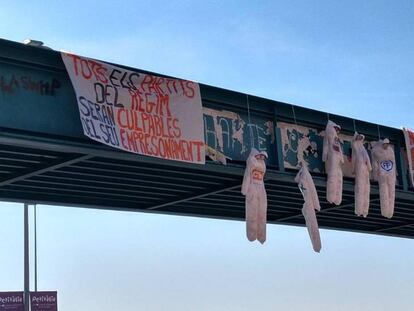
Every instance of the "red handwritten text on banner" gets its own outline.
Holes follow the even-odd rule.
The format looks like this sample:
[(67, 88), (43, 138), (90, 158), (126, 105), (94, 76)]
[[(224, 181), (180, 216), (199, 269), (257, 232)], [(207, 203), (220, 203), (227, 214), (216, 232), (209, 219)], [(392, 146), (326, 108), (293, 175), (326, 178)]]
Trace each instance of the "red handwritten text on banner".
[(160, 77), (131, 71), (95, 60), (90, 59), (71, 54), (62, 53), (62, 57), (76, 93), (82, 125), (85, 135), (99, 142), (130, 152), (167, 159), (204, 164), (205, 158), (202, 108), (199, 87), (197, 83), (190, 81)]

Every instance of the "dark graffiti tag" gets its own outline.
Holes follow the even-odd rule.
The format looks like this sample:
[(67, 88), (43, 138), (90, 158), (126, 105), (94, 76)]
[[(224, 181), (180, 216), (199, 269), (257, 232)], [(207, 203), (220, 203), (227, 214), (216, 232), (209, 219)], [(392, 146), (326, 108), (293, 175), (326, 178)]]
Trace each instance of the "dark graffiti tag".
[(251, 123), (248, 122), (246, 115), (242, 116), (235, 112), (224, 110), (219, 110), (203, 107), (204, 121), (204, 134), (206, 144), (218, 151), (222, 153), (229, 158), (238, 161), (246, 159), (252, 147), (262, 151), (267, 151), (271, 159), (272, 145), (275, 141), (273, 122), (269, 120), (257, 118), (253, 118)]
[(19, 91), (23, 90), (36, 93), (43, 96), (55, 96), (57, 91), (61, 86), (60, 81), (54, 78), (48, 81), (34, 79), (28, 76), (18, 76), (14, 75), (7, 77), (0, 75), (0, 90), (3, 94), (7, 94), (12, 95)]

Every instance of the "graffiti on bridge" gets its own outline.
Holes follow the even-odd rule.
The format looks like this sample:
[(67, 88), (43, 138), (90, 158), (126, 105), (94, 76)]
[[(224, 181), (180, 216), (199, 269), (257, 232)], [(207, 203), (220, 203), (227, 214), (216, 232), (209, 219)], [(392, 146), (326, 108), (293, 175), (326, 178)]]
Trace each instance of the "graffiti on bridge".
[(248, 117), (231, 111), (210, 109), (203, 107), (204, 121), (205, 142), (211, 147), (221, 152), (233, 160), (244, 161), (247, 157), (250, 150), (253, 147), (261, 151), (267, 151), (269, 154), (269, 161), (275, 157), (272, 153), (274, 147), (275, 139), (273, 121), (252, 116), (249, 124)]

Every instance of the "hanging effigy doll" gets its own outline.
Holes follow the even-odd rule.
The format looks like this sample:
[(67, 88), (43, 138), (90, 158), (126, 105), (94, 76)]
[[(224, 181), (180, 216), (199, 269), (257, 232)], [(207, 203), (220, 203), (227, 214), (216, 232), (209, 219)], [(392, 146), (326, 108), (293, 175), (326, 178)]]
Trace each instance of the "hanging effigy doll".
[(313, 248), (315, 252), (320, 252), (321, 248), (321, 241), (315, 209), (316, 210), (320, 211), (321, 207), (320, 206), (318, 195), (311, 175), (308, 170), (305, 163), (301, 168), (294, 179), (297, 183), (305, 201), (303, 205), (302, 212), (304, 216), (309, 235), (312, 243)]
[(352, 169), (355, 176), (355, 215), (366, 217), (368, 214), (369, 209), (370, 193), (370, 171), (372, 170), (371, 163), (368, 153), (364, 146), (364, 142), (365, 136), (356, 132), (355, 133), (352, 142)]
[(242, 187), (242, 194), (245, 195), (246, 223), (246, 231), (248, 240), (251, 241), (257, 240), (263, 244), (266, 239), (267, 205), (267, 196), (264, 184), (264, 177), (266, 170), (266, 166), (265, 161), (268, 157), (267, 153), (263, 151), (260, 152), (253, 147), (246, 162), (246, 167)]
[(394, 212), (395, 196), (396, 173), (395, 162), (395, 157), (393, 149), (389, 145), (389, 141), (386, 137), (385, 139), (372, 143), (372, 162), (374, 179), (378, 180), (380, 193), (381, 215), (387, 218), (392, 218)]
[(340, 205), (342, 200), (342, 184), (343, 180), (342, 165), (344, 162), (344, 160), (341, 143), (338, 134), (341, 128), (340, 126), (329, 120), (326, 127), (324, 139), (323, 144), (323, 152), (322, 159), (325, 163), (325, 167), (328, 178), (327, 179), (327, 201), (336, 205)]

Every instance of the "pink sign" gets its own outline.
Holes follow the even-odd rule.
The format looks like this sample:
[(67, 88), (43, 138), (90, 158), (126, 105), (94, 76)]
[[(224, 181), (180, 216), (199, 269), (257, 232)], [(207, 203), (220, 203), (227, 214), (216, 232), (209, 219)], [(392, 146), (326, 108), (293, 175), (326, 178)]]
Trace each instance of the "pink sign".
[(56, 311), (58, 310), (57, 305), (57, 292), (55, 291), (49, 291), (45, 292), (30, 292), (31, 311)]
[(0, 292), (0, 311), (23, 311), (24, 307), (23, 292)]

